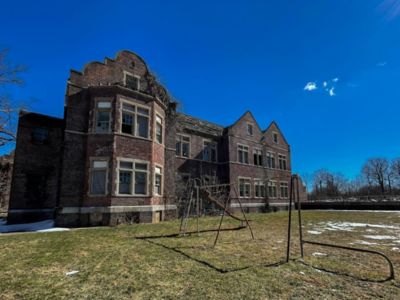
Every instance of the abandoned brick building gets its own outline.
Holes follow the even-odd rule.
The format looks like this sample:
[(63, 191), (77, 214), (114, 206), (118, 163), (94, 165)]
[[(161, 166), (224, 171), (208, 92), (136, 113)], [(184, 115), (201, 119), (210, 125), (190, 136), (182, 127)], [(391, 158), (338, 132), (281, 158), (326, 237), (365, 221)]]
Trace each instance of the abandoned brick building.
[[(177, 105), (149, 71), (144, 61), (137, 55), (129, 51), (122, 51), (113, 59), (106, 58), (104, 63), (94, 62), (87, 64), (82, 72), (72, 70), (67, 85), (63, 119), (27, 112), (20, 112), (8, 219), (9, 223), (32, 221), (41, 219), (54, 218), (59, 226), (113, 225), (131, 219), (140, 222), (156, 222), (175, 217), (177, 213), (178, 186), (190, 178), (201, 178), (212, 183), (236, 183), (241, 201), (247, 211), (265, 210), (267, 202), (270, 207), (287, 206), (291, 172), (290, 147), (276, 123), (272, 122), (267, 129), (261, 130), (251, 113), (247, 112), (228, 128), (176, 112)], [(233, 198), (231, 208), (238, 207)]]

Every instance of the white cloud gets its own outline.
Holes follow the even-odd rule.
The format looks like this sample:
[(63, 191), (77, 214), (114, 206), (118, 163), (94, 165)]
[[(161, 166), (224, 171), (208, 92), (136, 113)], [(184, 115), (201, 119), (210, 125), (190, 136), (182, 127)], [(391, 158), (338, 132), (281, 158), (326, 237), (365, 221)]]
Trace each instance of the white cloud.
[(311, 91), (316, 90), (317, 88), (317, 86), (315, 82), (308, 82), (304, 88), (304, 90)]
[(332, 79), (332, 82), (337, 82), (340, 80), (338, 79), (340, 78), (336, 77)]
[(380, 62), (376, 64), (376, 66), (381, 67), (383, 67), (387, 65), (387, 62), (385, 61), (381, 62)]
[(336, 94), (335, 93), (335, 89), (333, 86), (330, 90), (329, 88), (329, 95), (331, 96), (335, 96)]
[(326, 88), (327, 86), (327, 82), (325, 80), (323, 83), (323, 87)]

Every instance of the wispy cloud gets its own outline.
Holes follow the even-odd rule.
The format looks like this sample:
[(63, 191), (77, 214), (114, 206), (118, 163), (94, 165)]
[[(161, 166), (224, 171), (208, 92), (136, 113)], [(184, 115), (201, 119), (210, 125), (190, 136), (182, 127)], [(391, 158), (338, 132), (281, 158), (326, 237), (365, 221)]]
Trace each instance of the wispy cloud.
[(317, 84), (314, 82), (308, 82), (304, 88), (304, 90), (308, 91), (312, 91), (317, 89)]
[[(333, 79), (327, 80), (322, 81), (321, 88), (322, 88), (321, 91), (323, 92), (327, 92), (330, 97), (331, 95), (331, 97), (336, 95), (335, 89), (336, 89), (337, 82), (339, 81), (339, 77), (334, 77)], [(318, 89), (317, 81), (310, 81), (305, 85), (304, 90), (310, 92)]]
[(399, 16), (400, 16), (400, 0), (385, 0), (381, 2), (382, 3), (378, 6), (378, 10), (382, 12), (380, 13), (383, 13), (386, 19), (386, 20), (391, 21)]
[(376, 64), (376, 66), (381, 67), (383, 67), (387, 65), (387, 62), (385, 61), (381, 62), (380, 62)]

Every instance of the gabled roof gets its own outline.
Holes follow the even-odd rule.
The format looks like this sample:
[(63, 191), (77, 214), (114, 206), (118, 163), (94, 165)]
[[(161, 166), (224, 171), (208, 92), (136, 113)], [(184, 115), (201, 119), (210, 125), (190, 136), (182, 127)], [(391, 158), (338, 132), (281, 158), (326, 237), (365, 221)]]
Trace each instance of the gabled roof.
[(265, 133), (274, 125), (275, 125), (275, 126), (281, 135), (284, 141), (288, 146), (289, 144), (286, 139), (283, 133), (280, 129), (278, 125), (275, 121), (272, 121), (268, 127), (262, 132)]
[(256, 119), (252, 113), (250, 113), (252, 112), (248, 110), (243, 114), (232, 124), (228, 126), (227, 127), (227, 128), (231, 128), (238, 124), (240, 120), (242, 120), (248, 113), (254, 121), (254, 122), (261, 133), (263, 133), (263, 132), (258, 123)]
[(181, 129), (185, 129), (189, 131), (193, 131), (202, 133), (208, 135), (217, 136), (221, 136), (223, 132), (224, 128), (224, 127), (214, 123), (197, 118), (181, 113), (177, 113), (177, 128)]

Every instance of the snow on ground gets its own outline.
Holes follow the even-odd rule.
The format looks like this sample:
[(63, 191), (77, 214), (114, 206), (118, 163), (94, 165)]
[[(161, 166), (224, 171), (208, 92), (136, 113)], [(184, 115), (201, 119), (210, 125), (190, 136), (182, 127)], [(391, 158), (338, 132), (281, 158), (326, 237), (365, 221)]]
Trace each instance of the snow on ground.
[(379, 244), (375, 242), (371, 242), (360, 240), (357, 241), (353, 243), (349, 243), (352, 244), (368, 245), (377, 245)]
[(0, 233), (19, 232), (49, 232), (62, 231), (66, 231), (70, 230), (68, 228), (54, 227), (54, 220), (48, 219), (50, 220), (46, 220), (38, 222), (33, 223), (17, 224), (13, 224), (7, 225), (4, 223), (0, 223)]
[(377, 240), (391, 240), (396, 239), (398, 238), (394, 236), (382, 235), (364, 235), (365, 238)]
[(315, 252), (311, 254), (315, 257), (318, 257), (327, 256), (327, 254), (319, 252)]
[(317, 235), (322, 233), (323, 232), (312, 230), (308, 230), (307, 232), (311, 234)]

